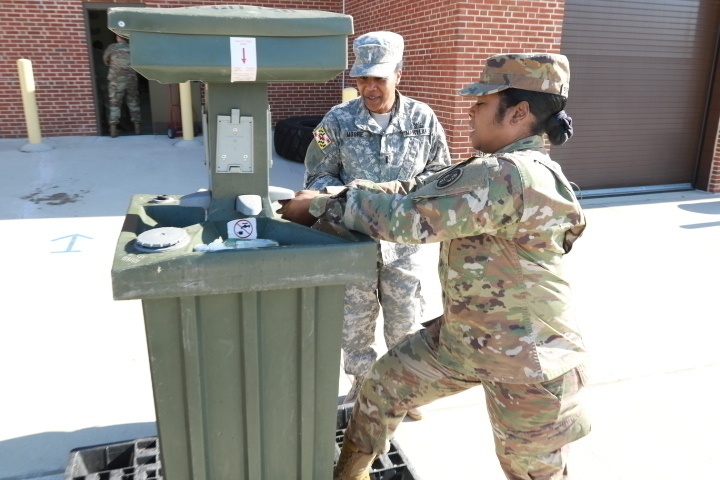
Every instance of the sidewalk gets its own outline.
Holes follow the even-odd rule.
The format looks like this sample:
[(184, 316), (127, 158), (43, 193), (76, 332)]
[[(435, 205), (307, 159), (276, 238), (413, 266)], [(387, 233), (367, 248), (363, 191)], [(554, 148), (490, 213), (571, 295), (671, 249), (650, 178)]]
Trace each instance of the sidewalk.
[[(5, 253), (2, 271), (3, 312), (0, 323), (0, 480), (30, 479), (62, 480), (70, 449), (155, 435), (154, 410), (140, 301), (113, 301), (109, 276), (116, 240), (131, 195), (140, 193), (183, 194), (209, 187), (203, 144), (173, 146), (181, 140), (145, 135), (120, 137), (58, 137), (43, 140), (54, 149), (44, 152), (20, 153), (25, 140), (0, 140), (0, 243)], [(576, 480), (666, 480), (712, 478), (720, 471), (720, 456), (715, 433), (720, 430), (720, 414), (715, 404), (714, 385), (720, 376), (720, 352), (716, 339), (718, 279), (720, 268), (720, 196), (695, 191), (583, 200), (590, 226), (567, 259), (585, 339), (592, 353), (587, 399), (594, 419), (594, 432), (574, 446), (570, 469)], [(424, 407), (425, 420), (402, 423), (395, 439), (409, 457), (418, 480), (473, 479), (500, 480), (504, 478), (497, 464), (481, 388)], [(295, 190), (301, 186), (303, 166), (275, 156), (270, 183)], [(341, 374), (338, 394), (342, 396), (350, 385)]]

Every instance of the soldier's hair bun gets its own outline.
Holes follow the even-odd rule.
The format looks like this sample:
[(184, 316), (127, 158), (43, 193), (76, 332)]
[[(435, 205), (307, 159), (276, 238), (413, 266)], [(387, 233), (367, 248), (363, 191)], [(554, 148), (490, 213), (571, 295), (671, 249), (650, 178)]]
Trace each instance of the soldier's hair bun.
[(572, 118), (565, 113), (564, 109), (548, 117), (545, 129), (549, 140), (552, 145), (561, 145), (570, 139), (573, 135)]

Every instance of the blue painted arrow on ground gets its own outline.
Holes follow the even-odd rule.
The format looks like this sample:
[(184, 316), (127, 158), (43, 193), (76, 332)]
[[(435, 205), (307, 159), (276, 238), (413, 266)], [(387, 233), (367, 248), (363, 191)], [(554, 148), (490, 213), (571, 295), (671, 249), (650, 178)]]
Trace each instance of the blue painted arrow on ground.
[(59, 240), (70, 239), (67, 246), (66, 250), (60, 251), (54, 251), (50, 253), (79, 253), (81, 250), (73, 250), (75, 243), (78, 238), (92, 239), (93, 238), (78, 234), (70, 235), (54, 239), (53, 242)]

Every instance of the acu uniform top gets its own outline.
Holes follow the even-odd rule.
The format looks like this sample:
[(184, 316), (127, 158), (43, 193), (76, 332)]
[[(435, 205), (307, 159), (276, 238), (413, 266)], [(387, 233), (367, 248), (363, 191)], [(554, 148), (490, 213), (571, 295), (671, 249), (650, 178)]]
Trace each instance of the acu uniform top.
[(306, 170), (305, 188), (321, 190), (327, 186), (342, 186), (356, 179), (366, 179), (376, 182), (413, 179), (419, 175), (421, 179), (449, 165), (450, 159), (443, 128), (431, 108), (426, 104), (409, 98), (397, 93), (391, 120), (384, 132), (364, 104), (360, 97), (334, 107), (329, 111), (314, 131), (315, 142), (311, 142), (305, 161)]
[(555, 378), (583, 363), (586, 355), (581, 336), (573, 318), (569, 285), (562, 269), (562, 259), (585, 228), (585, 219), (579, 203), (558, 165), (548, 157), (541, 136), (532, 136), (513, 143), (495, 154), (472, 158), (418, 182), (364, 183), (343, 193), (345, 198), (322, 196), (312, 199), (310, 213), (344, 224), (348, 228), (388, 241), (411, 244), (441, 242), (440, 271), (444, 307), (437, 359), (446, 366), (470, 377), (508, 383), (536, 383)]
[[(364, 104), (362, 98), (357, 98), (336, 106), (329, 111), (313, 132), (315, 141), (310, 144), (305, 160), (305, 188), (319, 190), (329, 186), (341, 186), (357, 179), (365, 179), (377, 182), (421, 180), (451, 164), (444, 131), (432, 109), (426, 104), (404, 96), (396, 91), (396, 100), (389, 125), (383, 131)], [(390, 262), (402, 258), (418, 250), (417, 245), (388, 245), (381, 241), (381, 249), (384, 262)]]
[(104, 63), (110, 67), (111, 73), (114, 70), (121, 72), (129, 71), (135, 74), (135, 71), (131, 69), (130, 54), (130, 47), (128, 43), (124, 42), (117, 42), (108, 46), (103, 55)]

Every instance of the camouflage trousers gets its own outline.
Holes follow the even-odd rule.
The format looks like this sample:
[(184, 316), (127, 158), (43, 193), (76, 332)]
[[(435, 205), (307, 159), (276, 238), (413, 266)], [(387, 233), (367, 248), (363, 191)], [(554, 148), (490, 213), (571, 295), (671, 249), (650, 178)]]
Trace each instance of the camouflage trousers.
[(374, 347), (376, 324), (381, 307), (383, 316), (383, 332), (386, 345), (390, 348), (395, 345), (407, 335), (419, 329), (422, 314), (421, 289), (420, 279), (417, 273), (417, 264), (420, 259), (417, 253), (386, 264), (378, 259), (378, 281), (347, 285), (345, 294), (343, 336), (342, 342), (344, 371), (349, 375), (364, 375), (368, 373), (378, 357)]
[(366, 453), (380, 454), (388, 450), (391, 437), (408, 410), (480, 385), (484, 388), (487, 408), (494, 434), (496, 454), (508, 480), (557, 480), (569, 478), (567, 472), (568, 444), (590, 433), (590, 423), (580, 400), (580, 392), (586, 382), (583, 367), (578, 367), (555, 379), (537, 384), (512, 384), (492, 382), (469, 377), (447, 369), (437, 360), (437, 346), (440, 322), (436, 321), (427, 328), (415, 333), (404, 340), (376, 362), (363, 384), (355, 404), (345, 435)]
[(132, 122), (137, 123), (141, 123), (141, 115), (137, 75), (134, 70), (128, 69), (129, 73), (117, 73), (112, 68), (108, 77), (109, 124), (114, 125), (118, 124), (121, 114), (122, 105), (124, 98), (127, 103)]

